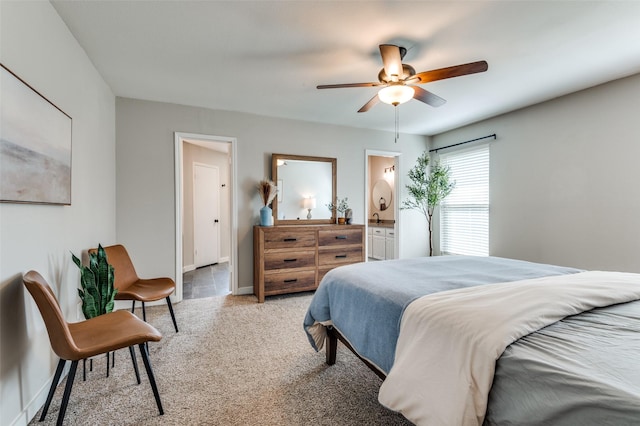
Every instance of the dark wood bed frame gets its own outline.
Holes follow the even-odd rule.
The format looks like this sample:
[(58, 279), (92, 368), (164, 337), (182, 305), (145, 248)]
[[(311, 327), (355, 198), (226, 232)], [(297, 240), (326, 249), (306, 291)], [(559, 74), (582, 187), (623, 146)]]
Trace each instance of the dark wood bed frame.
[(366, 365), (383, 380), (386, 379), (386, 374), (381, 371), (375, 366), (367, 360), (360, 356), (354, 349), (343, 335), (336, 329), (332, 326), (326, 327), (327, 337), (325, 342), (326, 350), (326, 363), (329, 365), (334, 365), (336, 361), (338, 340), (341, 342), (352, 352)]

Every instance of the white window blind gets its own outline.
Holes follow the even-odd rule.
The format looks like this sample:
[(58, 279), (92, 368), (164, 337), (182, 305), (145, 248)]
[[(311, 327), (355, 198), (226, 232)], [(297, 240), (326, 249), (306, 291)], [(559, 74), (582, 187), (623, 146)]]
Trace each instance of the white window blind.
[(456, 182), (455, 188), (443, 202), (440, 211), (440, 246), (442, 254), (489, 256), (489, 167), (490, 161), (489, 144), (467, 150), (440, 154), (441, 163), (449, 167), (452, 180)]

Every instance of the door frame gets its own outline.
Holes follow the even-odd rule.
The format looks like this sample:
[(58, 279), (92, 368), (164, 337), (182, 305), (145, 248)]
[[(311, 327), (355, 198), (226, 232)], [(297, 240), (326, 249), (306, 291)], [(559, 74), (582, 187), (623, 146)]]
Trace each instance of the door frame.
[[(378, 157), (385, 157), (394, 158), (395, 173), (394, 186), (394, 192), (396, 201), (394, 204), (394, 216), (396, 221), (394, 225), (395, 234), (394, 245), (395, 258), (399, 259), (402, 255), (400, 248), (400, 239), (401, 239), (399, 222), (400, 214), (400, 179), (401, 173), (400, 160), (401, 152), (366, 149), (364, 163), (365, 168), (364, 191), (364, 198), (366, 206), (365, 211), (365, 234), (368, 236), (369, 220), (368, 214), (369, 186), (369, 157), (373, 156)], [(365, 253), (368, 253), (368, 237), (365, 246)]]
[[(220, 182), (220, 171), (219, 167), (203, 163), (197, 162), (193, 162), (192, 166), (193, 168), (192, 173), (193, 187), (194, 191), (193, 202), (193, 211), (194, 237), (194, 250), (195, 248), (195, 241), (196, 211), (195, 204), (196, 199), (195, 195), (196, 177), (196, 167), (202, 167), (211, 169), (216, 171), (218, 182)], [(215, 208), (217, 211), (215, 215), (219, 221), (220, 217), (220, 188), (219, 186), (215, 188), (216, 193), (217, 201)], [(217, 264), (220, 260), (220, 230), (218, 224), (218, 229), (216, 242), (216, 251), (217, 255), (216, 262)], [(194, 254), (194, 265), (196, 268), (198, 267), (195, 261), (196, 257), (195, 251)]]
[(197, 141), (204, 144), (219, 143), (228, 143), (230, 158), (230, 183), (230, 250), (229, 267), (231, 291), (233, 295), (238, 295), (238, 247), (237, 236), (238, 232), (237, 213), (237, 138), (231, 137), (179, 132), (174, 132), (175, 161), (174, 165), (175, 171), (175, 251), (176, 297), (177, 301), (182, 301), (183, 281), (183, 246), (182, 241), (183, 235), (183, 204), (184, 200), (183, 193), (184, 187), (183, 164), (183, 145), (189, 141)]

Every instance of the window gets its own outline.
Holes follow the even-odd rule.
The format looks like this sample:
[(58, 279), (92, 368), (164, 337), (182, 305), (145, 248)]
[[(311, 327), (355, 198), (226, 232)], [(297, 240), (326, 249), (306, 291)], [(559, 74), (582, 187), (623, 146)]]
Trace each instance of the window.
[(449, 254), (489, 256), (489, 166), (490, 162), (489, 145), (484, 145), (479, 148), (440, 154), (440, 160), (443, 165), (449, 166), (452, 180), (456, 182), (455, 188), (441, 204), (440, 217), (440, 246), (442, 254)]

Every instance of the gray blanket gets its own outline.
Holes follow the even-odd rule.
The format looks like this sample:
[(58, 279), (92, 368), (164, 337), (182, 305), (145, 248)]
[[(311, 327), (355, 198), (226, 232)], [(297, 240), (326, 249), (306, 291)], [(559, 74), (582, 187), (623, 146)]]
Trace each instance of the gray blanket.
[(493, 385), (490, 393), (485, 425), (546, 425), (563, 426), (586, 425), (640, 425), (640, 301), (636, 301), (594, 310), (566, 318), (534, 333), (525, 336), (508, 347), (497, 362)]

